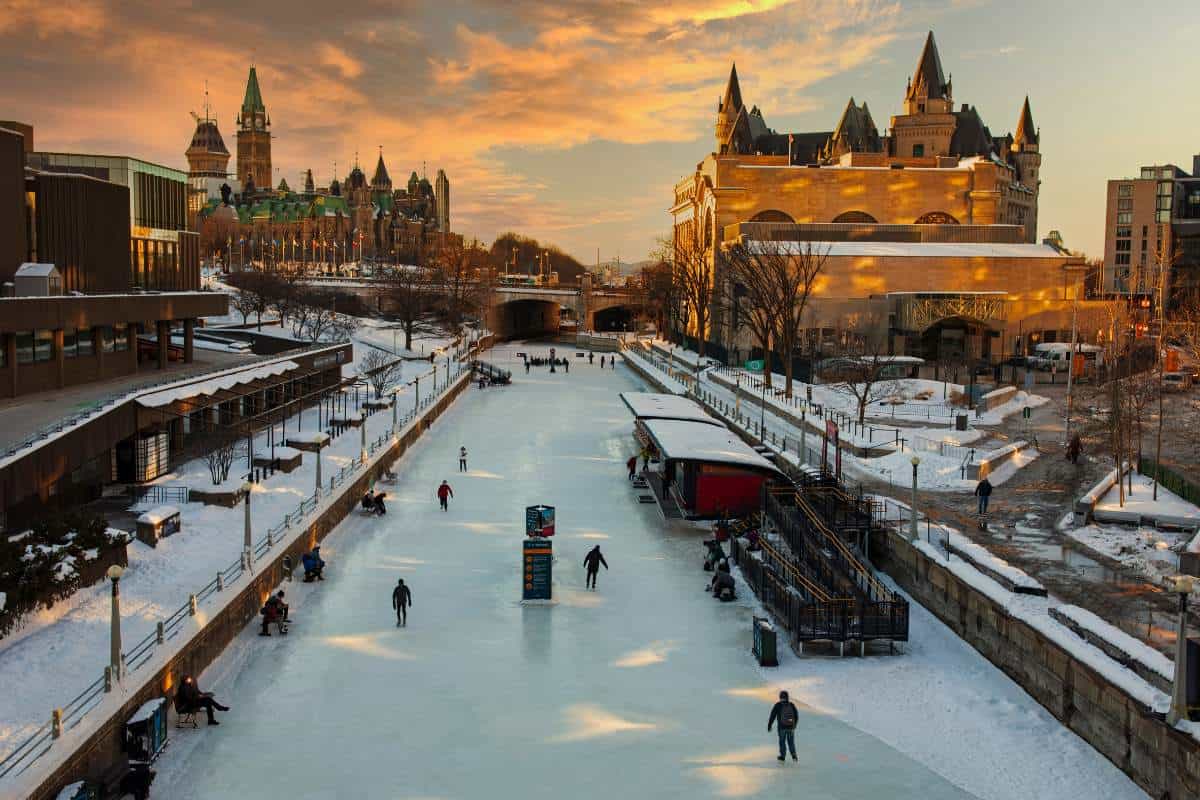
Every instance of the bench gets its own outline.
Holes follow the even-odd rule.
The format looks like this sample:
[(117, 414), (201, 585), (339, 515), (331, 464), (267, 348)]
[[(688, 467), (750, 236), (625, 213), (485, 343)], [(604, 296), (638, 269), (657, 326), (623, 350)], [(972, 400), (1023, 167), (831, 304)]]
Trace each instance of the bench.
[(174, 707), (177, 715), (176, 728), (181, 728), (185, 727), (198, 728), (198, 723), (196, 719), (196, 715), (202, 709), (186, 704), (181, 697), (177, 694), (174, 700)]

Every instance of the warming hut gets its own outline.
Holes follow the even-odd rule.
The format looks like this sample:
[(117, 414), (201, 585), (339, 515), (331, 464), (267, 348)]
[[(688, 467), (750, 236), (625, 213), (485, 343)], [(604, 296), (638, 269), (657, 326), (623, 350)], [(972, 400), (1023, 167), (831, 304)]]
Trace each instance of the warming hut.
[(685, 420), (724, 428), (723, 423), (708, 414), (700, 404), (684, 396), (664, 393), (626, 392), (619, 395), (635, 417), (634, 436), (639, 448), (647, 448), (652, 454), (652, 459), (657, 463), (657, 451), (645, 429), (645, 423), (650, 420)]

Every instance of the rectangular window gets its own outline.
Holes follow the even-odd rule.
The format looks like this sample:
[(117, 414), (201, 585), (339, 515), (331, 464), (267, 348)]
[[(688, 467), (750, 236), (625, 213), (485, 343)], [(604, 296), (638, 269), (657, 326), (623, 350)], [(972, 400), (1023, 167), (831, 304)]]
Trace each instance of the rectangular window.
[(1123, 253), (1117, 253), (1115, 257), (1115, 263), (1119, 265), (1130, 265), (1130, 255), (1127, 251)]
[(63, 353), (65, 358), (75, 358), (77, 355), (77, 346), (76, 342), (77, 336), (77, 330), (70, 328), (63, 329)]
[(1156, 170), (1152, 167), (1143, 167), (1141, 170), (1141, 177), (1145, 179), (1146, 178), (1154, 178), (1156, 175)]
[(1133, 203), (1132, 199), (1118, 199), (1118, 210), (1123, 211), (1131, 211), (1133, 207)]
[[(1131, 236), (1131, 227), (1125, 226), (1127, 227), (1118, 227), (1116, 230), (1116, 235), (1118, 238)], [(1143, 237), (1145, 234), (1143, 231)]]
[(1173, 172), (1172, 168), (1168, 167), (1163, 167), (1160, 172), (1160, 178), (1173, 178)]
[(110, 353), (114, 351), (114, 339), (113, 328), (110, 326), (103, 326), (99, 328), (101, 337), (101, 344), (102, 352), (106, 353)]
[(1146, 239), (1142, 239), (1141, 242), (1141, 250), (1145, 251), (1146, 249), (1147, 251), (1147, 245), (1148, 243)]
[(1117, 223), (1120, 225), (1126, 225), (1131, 224), (1132, 220), (1132, 212), (1121, 212), (1117, 214)]
[(1173, 183), (1169, 182), (1163, 182), (1158, 185), (1157, 195), (1162, 196), (1169, 196), (1173, 194)]
[(78, 357), (90, 357), (94, 355), (94, 333), (92, 328), (78, 329), (76, 339)]
[(1117, 252), (1124, 251), (1129, 251), (1131, 248), (1131, 240), (1125, 239), (1123, 240), (1117, 240), (1115, 244), (1115, 248)]
[(16, 352), (18, 364), (28, 364), (33, 363), (34, 357), (34, 333), (31, 331), (23, 331), (15, 334), (16, 340)]
[(1170, 223), (1170, 213), (1171, 213), (1169, 209), (1164, 209), (1156, 212), (1156, 220), (1161, 223)]
[(129, 348), (129, 329), (127, 323), (117, 323), (113, 326), (114, 332), (115, 347), (116, 351), (127, 351)]
[(54, 356), (53, 330), (40, 329), (35, 331), (34, 352), (34, 360), (38, 362), (51, 361)]
[(912, 149), (912, 153), (913, 157), (924, 157), (924, 144), (914, 144)]
[(1132, 197), (1133, 188), (1132, 184), (1120, 184), (1118, 187), (1118, 197), (1125, 198)]

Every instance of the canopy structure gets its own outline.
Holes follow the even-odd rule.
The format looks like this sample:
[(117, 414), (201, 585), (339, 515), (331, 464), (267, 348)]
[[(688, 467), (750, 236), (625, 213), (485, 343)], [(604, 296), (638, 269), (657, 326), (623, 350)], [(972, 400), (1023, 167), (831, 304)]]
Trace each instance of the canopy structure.
[(639, 421), (658, 420), (686, 420), (724, 428), (722, 423), (708, 414), (701, 405), (693, 400), (679, 395), (661, 393), (625, 392), (620, 394), (621, 399)]

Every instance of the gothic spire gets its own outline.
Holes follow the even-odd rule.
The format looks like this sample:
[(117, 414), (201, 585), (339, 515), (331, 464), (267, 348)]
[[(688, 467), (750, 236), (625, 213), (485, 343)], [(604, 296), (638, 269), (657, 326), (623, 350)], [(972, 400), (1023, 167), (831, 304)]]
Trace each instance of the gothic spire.
[(734, 117), (743, 106), (743, 102), (736, 70), (736, 62), (732, 66), (730, 75), (722, 102), (719, 109)]
[(382, 146), (380, 146), (378, 159), (372, 182), (372, 187), (391, 187), (391, 181), (382, 156)]
[(913, 78), (908, 91), (908, 98), (914, 97), (924, 88), (924, 96), (930, 99), (947, 99), (948, 83), (945, 78), (933, 32), (929, 31)]
[(1038, 144), (1038, 134), (1034, 125), (1028, 96), (1026, 96), (1024, 102), (1019, 118), (1016, 131), (1014, 135), (1013, 142), (1014, 146), (1018, 147), (1023, 144)]
[(262, 98), (256, 73), (256, 69), (253, 65), (249, 70), (249, 75), (242, 107), (242, 115), (249, 115), (255, 112), (265, 113), (265, 107)]

